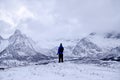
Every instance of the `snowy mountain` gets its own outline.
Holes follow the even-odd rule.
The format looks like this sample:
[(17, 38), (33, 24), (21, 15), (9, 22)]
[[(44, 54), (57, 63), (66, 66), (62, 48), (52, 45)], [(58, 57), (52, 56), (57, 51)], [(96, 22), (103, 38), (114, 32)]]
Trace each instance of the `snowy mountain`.
[(112, 33), (114, 32), (101, 34), (96, 33), (92, 33), (88, 35), (88, 36), (81, 39), (63, 39), (47, 41), (48, 40), (40, 41), (36, 43), (31, 39), (27, 37), (27, 36), (23, 34), (18, 30), (16, 30), (13, 35), (8, 38), (10, 39), (2, 39), (4, 38), (0, 37), (0, 63), (3, 64), (23, 64), (29, 62), (37, 62), (41, 60), (48, 59), (51, 57), (59, 57), (56, 55), (60, 43), (63, 43), (64, 48), (65, 48), (64, 52), (64, 56), (67, 57), (84, 57), (92, 59), (112, 60), (114, 60), (119, 61), (120, 57), (120, 40), (119, 33)]
[(77, 55), (81, 57), (95, 57), (96, 55), (101, 53), (102, 51), (102, 49), (88, 39), (86, 38), (81, 39), (80, 41), (76, 46), (73, 51), (73, 54)]
[(112, 33), (103, 33), (105, 34), (93, 33), (89, 34), (88, 36), (80, 40), (75, 47), (73, 51), (73, 54), (77, 55), (81, 57), (86, 57), (95, 58), (99, 59), (107, 57), (109, 55), (114, 55), (119, 56), (120, 52), (119, 48), (120, 44), (120, 33), (110, 32)]
[(0, 56), (0, 60), (13, 60), (13, 59), (21, 61), (38, 61), (44, 59), (45, 59), (48, 57), (40, 53), (36, 52), (33, 46), (34, 43), (33, 42), (30, 38), (26, 37), (27, 36), (23, 34), (18, 30), (16, 30), (14, 34), (11, 36), (10, 37), (8, 40), (9, 41), (9, 45), (1, 52)]

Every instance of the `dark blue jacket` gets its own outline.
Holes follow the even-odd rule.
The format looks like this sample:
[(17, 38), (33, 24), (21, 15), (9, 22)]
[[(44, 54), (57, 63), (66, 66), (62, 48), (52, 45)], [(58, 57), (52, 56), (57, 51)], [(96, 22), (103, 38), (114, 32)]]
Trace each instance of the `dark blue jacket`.
[(58, 49), (58, 53), (56, 54), (63, 54), (64, 48), (61, 44)]

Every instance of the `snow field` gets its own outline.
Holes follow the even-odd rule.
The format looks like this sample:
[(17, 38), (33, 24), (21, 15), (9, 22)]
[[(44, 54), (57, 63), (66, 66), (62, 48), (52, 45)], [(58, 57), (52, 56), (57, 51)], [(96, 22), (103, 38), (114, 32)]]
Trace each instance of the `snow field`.
[(111, 68), (99, 66), (97, 66), (90, 64), (78, 64), (69, 62), (65, 62), (63, 63), (50, 63), (46, 65), (33, 65), (25, 67), (20, 67), (7, 69), (4, 71), (0, 71), (0, 80), (120, 80), (120, 72), (118, 68)]

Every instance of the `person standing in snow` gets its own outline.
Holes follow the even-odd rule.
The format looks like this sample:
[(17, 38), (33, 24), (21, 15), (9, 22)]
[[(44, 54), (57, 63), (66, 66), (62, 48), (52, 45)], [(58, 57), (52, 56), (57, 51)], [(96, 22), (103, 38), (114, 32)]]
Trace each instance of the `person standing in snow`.
[(58, 54), (57, 52), (59, 59), (59, 63), (62, 62), (63, 62), (63, 56), (64, 46), (63, 48), (62, 43), (60, 43), (60, 45), (58, 49)]

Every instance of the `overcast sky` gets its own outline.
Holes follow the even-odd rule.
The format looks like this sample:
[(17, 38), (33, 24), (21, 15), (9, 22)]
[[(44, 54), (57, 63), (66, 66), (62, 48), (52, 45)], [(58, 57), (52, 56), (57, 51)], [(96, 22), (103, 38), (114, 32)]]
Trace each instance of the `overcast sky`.
[(116, 31), (120, 32), (120, 0), (0, 0), (0, 35), (4, 37), (7, 37), (11, 35), (16, 30), (14, 29), (19, 29), (24, 33), (35, 40), (44, 39), (64, 38), (75, 38), (79, 37), (84, 36), (91, 32), (101, 32)]

